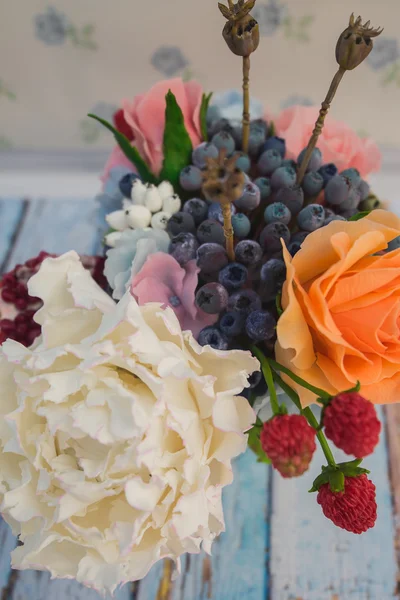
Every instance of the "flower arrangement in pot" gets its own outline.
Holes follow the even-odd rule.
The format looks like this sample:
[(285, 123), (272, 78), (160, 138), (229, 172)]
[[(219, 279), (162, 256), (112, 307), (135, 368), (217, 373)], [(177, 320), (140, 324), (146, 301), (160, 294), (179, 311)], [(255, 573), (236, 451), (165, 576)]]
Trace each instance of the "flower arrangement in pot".
[[(170, 558), (178, 564), (183, 553), (210, 552), (213, 540), (223, 531), (222, 489), (232, 481), (231, 461), (249, 446), (260, 461), (271, 464), (284, 478), (301, 476), (308, 468), (319, 442), (326, 460), (311, 490), (326, 517), (339, 527), (359, 535), (376, 524), (375, 487), (361, 461), (377, 446), (381, 428), (374, 405), (394, 402), (400, 380), (399, 337), (400, 219), (382, 208), (364, 178), (377, 165), (377, 148), (352, 136), (351, 157), (330, 141), (336, 126), (326, 116), (343, 75), (358, 66), (373, 49), (373, 39), (382, 31), (352, 17), (335, 48), (339, 67), (320, 110), (312, 117), (296, 108), (273, 121), (251, 117), (250, 56), (259, 46), (257, 21), (251, 16), (254, 0), (218, 5), (226, 21), (222, 35), (231, 50), (243, 58), (243, 121), (226, 119), (197, 82), (167, 81), (122, 106), (112, 124), (102, 121), (118, 142), (105, 168), (100, 205), (109, 227), (105, 237), (106, 257), (89, 259), (70, 252), (60, 256), (43, 254), (5, 275), (1, 281), (0, 374), (2, 389), (0, 441), (0, 476), (1, 512), (22, 543), (13, 552), (13, 567), (47, 569), (56, 577), (70, 577), (101, 591), (114, 591), (118, 585), (143, 578), (157, 561)], [(330, 442), (350, 456), (348, 462), (336, 463)], [(295, 120), (300, 120), (310, 136), (302, 150), (295, 149), (304, 134)], [(166, 562), (161, 598), (171, 577), (171, 562)], [(349, 134), (340, 124), (338, 137)]]

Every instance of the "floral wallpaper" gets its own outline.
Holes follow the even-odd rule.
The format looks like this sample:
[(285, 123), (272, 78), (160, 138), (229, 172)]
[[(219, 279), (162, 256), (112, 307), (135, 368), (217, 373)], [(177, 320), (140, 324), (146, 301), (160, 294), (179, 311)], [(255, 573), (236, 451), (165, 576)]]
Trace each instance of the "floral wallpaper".
[[(145, 3), (129, 0), (81, 0), (75, 3), (68, 0), (15, 0), (11, 2), (0, 0), (2, 31), (0, 38), (0, 55), (7, 58), (0, 63), (0, 151), (13, 147), (27, 149), (105, 149), (113, 145), (109, 135), (100, 125), (85, 116), (90, 111), (110, 121), (122, 98), (130, 98), (146, 90), (158, 80), (178, 76), (198, 79), (206, 90), (215, 92), (238, 88), (241, 83), (241, 63), (230, 53), (222, 39), (221, 32), (224, 22), (217, 8), (217, 0), (175, 0), (171, 3), (160, 0)], [(357, 131), (370, 135), (382, 144), (400, 146), (400, 127), (395, 112), (400, 103), (400, 36), (397, 25), (400, 17), (400, 4), (391, 0), (352, 0), (351, 8), (347, 0), (257, 0), (253, 13), (259, 23), (261, 36), (260, 47), (252, 58), (251, 95), (262, 102), (270, 115), (295, 104), (320, 105), (336, 67), (334, 52), (337, 36), (346, 27), (351, 9), (385, 29), (384, 34), (375, 41), (375, 48), (363, 66), (346, 76), (331, 110), (336, 118), (346, 121)], [(14, 34), (18, 22), (18, 35)]]

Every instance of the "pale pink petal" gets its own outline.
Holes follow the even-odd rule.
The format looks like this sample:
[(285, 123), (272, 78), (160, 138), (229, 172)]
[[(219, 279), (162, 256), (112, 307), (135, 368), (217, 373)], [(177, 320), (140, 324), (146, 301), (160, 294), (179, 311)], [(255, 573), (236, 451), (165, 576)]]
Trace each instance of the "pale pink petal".
[(186, 273), (184, 278), (182, 294), (180, 299), (186, 311), (193, 319), (196, 317), (197, 309), (194, 302), (195, 298), (195, 293), (198, 282), (198, 278), (197, 276), (200, 270), (197, 265), (195, 260), (190, 260), (187, 264), (185, 268)]
[(109, 176), (110, 170), (117, 166), (121, 166), (129, 168), (135, 173), (137, 173), (135, 166), (130, 162), (122, 151), (119, 146), (115, 146), (112, 151), (110, 156), (107, 161), (102, 174), (101, 179), (103, 183), (107, 180)]
[(203, 92), (202, 86), (197, 81), (189, 81), (184, 84), (188, 100), (189, 109), (191, 116), (191, 124), (193, 127), (193, 138), (187, 124), (188, 131), (194, 147), (198, 145), (202, 138), (200, 118), (200, 114)]
[(186, 312), (183, 321), (179, 319), (183, 330), (188, 330), (192, 331), (193, 335), (197, 340), (198, 335), (203, 328), (210, 326), (216, 323), (218, 319), (218, 315), (209, 315), (204, 312), (199, 310), (197, 316), (193, 320)]
[(156, 174), (158, 174), (158, 165), (153, 162), (153, 157), (147, 141), (138, 123), (136, 115), (136, 110), (139, 103), (142, 98), (142, 95), (130, 102), (125, 100), (122, 104), (125, 120), (132, 129), (135, 141), (135, 146), (141, 156), (146, 162), (152, 171)]
[(160, 303), (164, 305), (168, 305), (171, 294), (170, 288), (161, 281), (152, 277), (148, 277), (138, 282), (134, 282), (131, 287), (131, 293), (135, 298), (140, 306), (154, 302)]
[[(173, 257), (168, 254), (162, 252), (158, 252), (149, 256), (141, 270), (134, 278), (131, 284), (131, 293), (134, 294), (134, 288), (142, 281), (148, 279), (157, 280), (168, 288), (172, 292), (168, 295), (176, 295), (180, 297), (182, 292), (185, 275), (185, 271)], [(158, 301), (158, 298), (153, 298), (152, 301)]]

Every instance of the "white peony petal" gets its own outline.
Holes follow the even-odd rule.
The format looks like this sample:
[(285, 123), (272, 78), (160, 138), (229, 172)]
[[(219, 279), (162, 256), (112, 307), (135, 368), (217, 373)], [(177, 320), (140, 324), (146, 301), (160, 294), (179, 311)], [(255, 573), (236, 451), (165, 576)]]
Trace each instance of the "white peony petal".
[(141, 478), (137, 477), (128, 481), (125, 486), (125, 495), (128, 502), (132, 507), (142, 511), (150, 512), (155, 508), (165, 488), (165, 487), (160, 480), (154, 478), (148, 483), (143, 482)]

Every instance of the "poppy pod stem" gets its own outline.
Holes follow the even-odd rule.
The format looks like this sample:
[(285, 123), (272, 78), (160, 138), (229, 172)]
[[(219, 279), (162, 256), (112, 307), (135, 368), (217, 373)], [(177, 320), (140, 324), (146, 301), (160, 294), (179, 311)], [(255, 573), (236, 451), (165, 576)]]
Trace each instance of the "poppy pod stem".
[(230, 202), (225, 201), (221, 203), (224, 226), (223, 224), (225, 240), (226, 248), (229, 260), (233, 262), (235, 260), (234, 243), (234, 232), (232, 226), (232, 222), (231, 209)]
[(157, 593), (156, 600), (170, 600), (172, 589), (172, 582), (173, 562), (170, 558), (164, 559), (163, 572), (159, 587)]
[(330, 107), (340, 83), (347, 69), (340, 67), (339, 68), (332, 81), (326, 97), (322, 103), (318, 118), (315, 125), (312, 135), (310, 139), (303, 159), (297, 174), (297, 185), (301, 184), (305, 174), (313, 152), (317, 144), (318, 139), (322, 131), (328, 111), (329, 111)]
[(242, 131), (242, 151), (247, 154), (249, 145), (250, 125), (250, 94), (249, 90), (250, 72), (250, 56), (243, 56), (243, 108)]

